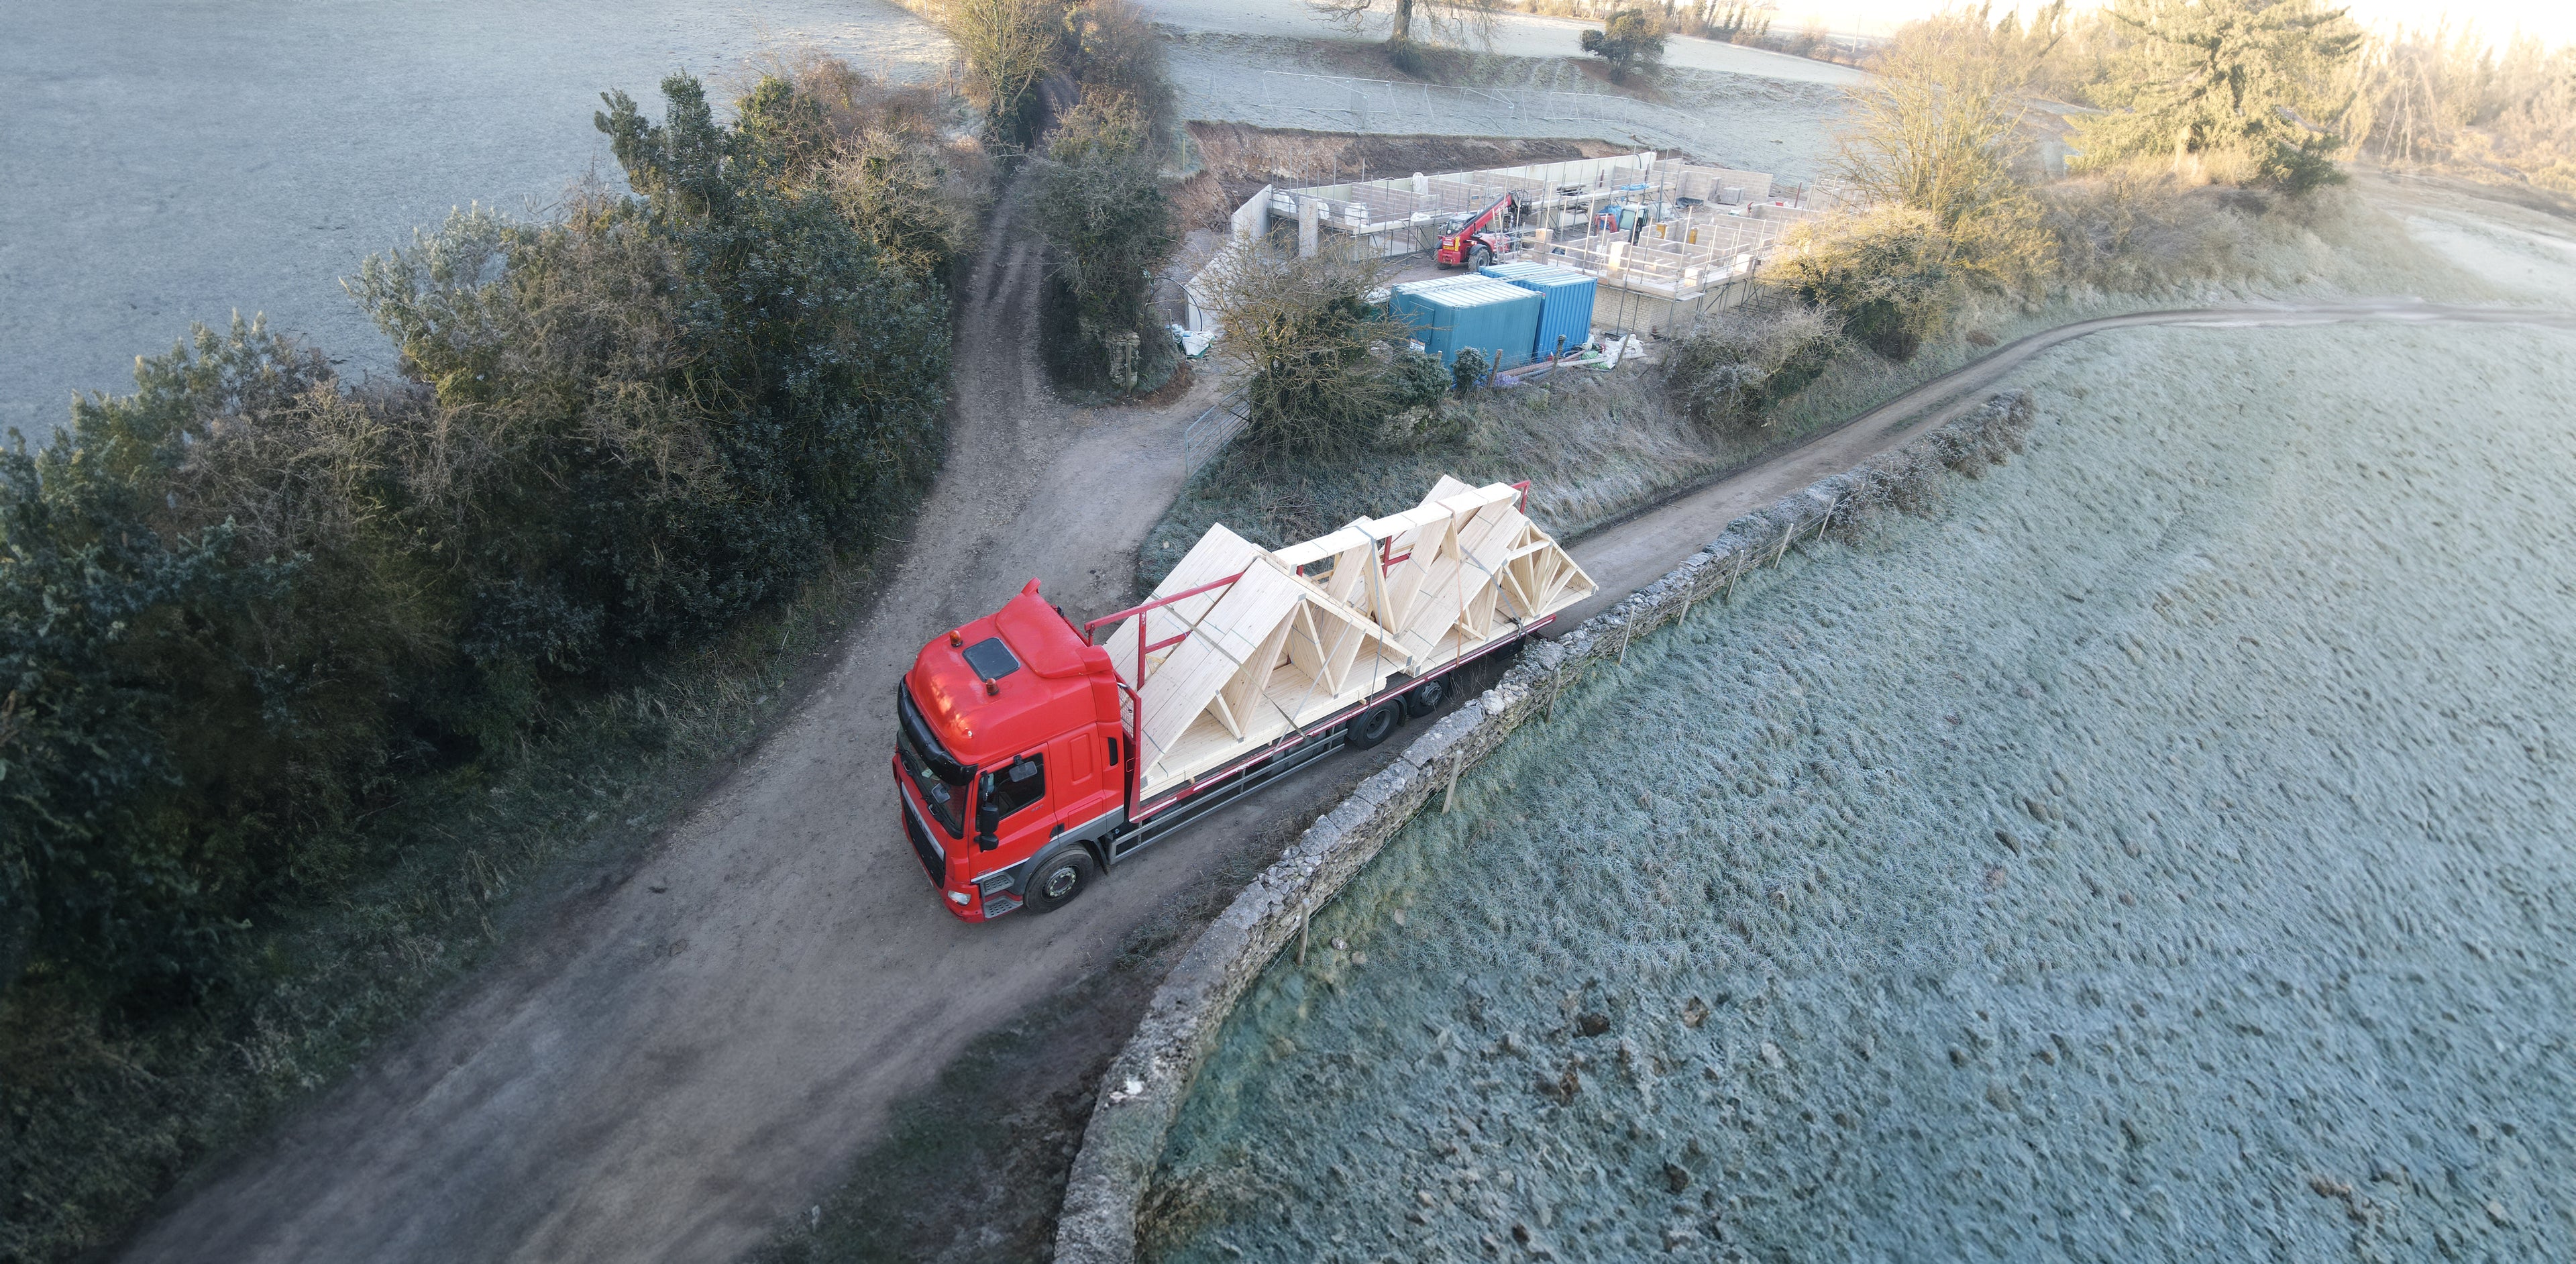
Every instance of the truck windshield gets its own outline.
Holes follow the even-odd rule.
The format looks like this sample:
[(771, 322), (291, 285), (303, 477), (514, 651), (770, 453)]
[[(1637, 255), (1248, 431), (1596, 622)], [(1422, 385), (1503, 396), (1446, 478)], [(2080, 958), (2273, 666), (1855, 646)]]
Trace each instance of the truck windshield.
[(974, 772), (951, 757), (932, 734), (904, 685), (897, 685), (899, 718), (897, 738), (899, 760), (932, 814), (952, 837), (963, 837), (965, 789)]

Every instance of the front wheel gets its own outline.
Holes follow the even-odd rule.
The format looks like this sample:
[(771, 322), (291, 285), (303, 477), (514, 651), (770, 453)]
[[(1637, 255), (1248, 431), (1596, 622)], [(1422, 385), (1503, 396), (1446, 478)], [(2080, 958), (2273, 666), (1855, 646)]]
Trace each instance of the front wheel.
[(1490, 250), (1482, 246), (1478, 246), (1474, 249), (1469, 258), (1469, 267), (1480, 270), (1491, 264), (1494, 256)]
[(1402, 697), (1408, 717), (1419, 719), (1429, 715), (1446, 701), (1450, 688), (1449, 678), (1445, 677), (1436, 677), (1417, 685)]
[(1045, 857), (1032, 869), (1024, 888), (1024, 902), (1032, 913), (1042, 914), (1053, 911), (1075, 900), (1096, 881), (1098, 869), (1088, 851), (1080, 846), (1074, 846)]
[(1365, 713), (1351, 723), (1347, 742), (1353, 749), (1368, 749), (1384, 742), (1394, 731), (1402, 719), (1401, 701), (1389, 701)]

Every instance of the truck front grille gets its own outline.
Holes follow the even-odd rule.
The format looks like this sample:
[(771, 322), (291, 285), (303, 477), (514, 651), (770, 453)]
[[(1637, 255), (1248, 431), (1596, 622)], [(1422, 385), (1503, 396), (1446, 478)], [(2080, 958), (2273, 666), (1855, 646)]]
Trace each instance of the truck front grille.
[(940, 851), (908, 804), (903, 804), (901, 814), (907, 836), (934, 887), (944, 887), (944, 860)]

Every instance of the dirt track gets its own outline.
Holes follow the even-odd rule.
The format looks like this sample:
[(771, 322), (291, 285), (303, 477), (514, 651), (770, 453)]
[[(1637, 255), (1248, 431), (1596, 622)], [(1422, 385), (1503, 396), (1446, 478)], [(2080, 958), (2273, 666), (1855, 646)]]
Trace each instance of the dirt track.
[[(1073, 911), (970, 928), (941, 911), (893, 824), (888, 686), (924, 639), (996, 605), (1033, 574), (1071, 611), (1106, 611), (1130, 590), (1133, 548), (1181, 484), (1177, 432), (1209, 388), (1164, 410), (1071, 411), (1052, 403), (1029, 356), (1040, 259), (1006, 204), (984, 239), (1015, 243), (978, 268), (961, 323), (956, 427), (946, 470), (885, 599), (848, 636), (837, 664), (768, 745), (619, 883), (580, 904), (263, 1145), (179, 1197), (126, 1253), (134, 1261), (708, 1260), (750, 1247), (884, 1129), (890, 1106), (924, 1087), (968, 1041), (1101, 964), (1127, 932), (1341, 779), (1292, 780), (1123, 870)], [(1893, 442), (2026, 355), (2091, 330), (2158, 321), (2392, 319), (2391, 308), (2320, 308), (2307, 312), (2161, 313), (2099, 321), (2035, 336), (1787, 453), (1588, 537), (1576, 551), (1613, 601), (1716, 535), (1726, 519)]]

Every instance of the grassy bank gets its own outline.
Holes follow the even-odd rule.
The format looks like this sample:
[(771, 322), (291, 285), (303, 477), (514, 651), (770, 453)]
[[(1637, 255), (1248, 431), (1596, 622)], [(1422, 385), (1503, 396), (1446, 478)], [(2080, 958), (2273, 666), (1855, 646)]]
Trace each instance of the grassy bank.
[(1964, 1241), (2007, 1259), (2556, 1258), (2568, 1254), (2569, 898), (2563, 694), (2547, 685), (2568, 653), (2568, 592), (2508, 580), (2564, 554), (2565, 523), (2535, 511), (2576, 457), (2549, 404), (2576, 371), (2576, 344), (2536, 330), (2374, 327), (2134, 331), (2060, 348), (2020, 372), (2042, 407), (2025, 452), (1932, 510), (1810, 545), (1634, 648), (1458, 782), (1456, 814), (1423, 813), (1313, 921), (1314, 956), (1276, 959), (1234, 1012), (1180, 1112), (1141, 1234), (1142, 1259), (1476, 1258), (1498, 1241), (1577, 1258), (1946, 1258)]

